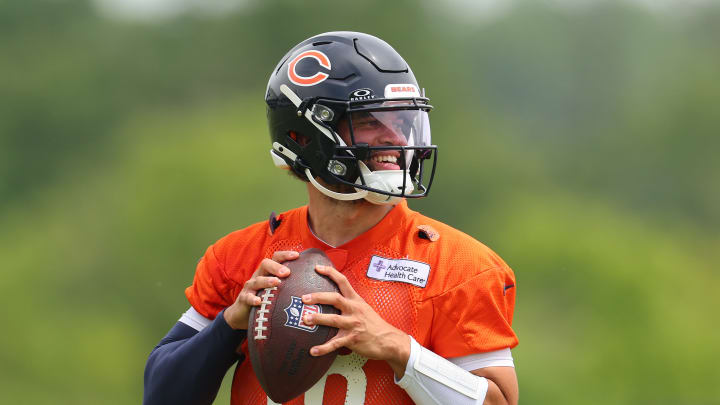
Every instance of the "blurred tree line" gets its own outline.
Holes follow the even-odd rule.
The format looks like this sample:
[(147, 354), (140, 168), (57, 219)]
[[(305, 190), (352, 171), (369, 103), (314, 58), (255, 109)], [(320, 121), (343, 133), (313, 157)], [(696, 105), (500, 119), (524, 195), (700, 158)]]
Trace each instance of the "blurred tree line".
[[(115, 19), (99, 13), (93, 2), (77, 0), (6, 0), (0, 4), (0, 248), (2, 258), (0, 360), (0, 403), (139, 403), (144, 362), (149, 351), (188, 306), (181, 291), (191, 282), (195, 263), (205, 247), (224, 234), (305, 202), (302, 185), (272, 168), (264, 119), (263, 93), (270, 70), (293, 44), (318, 32), (356, 29), (384, 38), (405, 56), (436, 107), (431, 116), (435, 142), (440, 146), (439, 169), (430, 197), (411, 206), (457, 227), (493, 247), (517, 271), (518, 305), (515, 321), (521, 344), (514, 350), (524, 403), (576, 403), (720, 404), (716, 316), (720, 230), (720, 170), (717, 103), (720, 98), (720, 8), (713, 3), (685, 13), (662, 14), (617, 1), (567, 8), (540, 1), (524, 2), (498, 18), (480, 18), (440, 3), (411, 1), (338, 3), (322, 0), (311, 4), (287, 0), (250, 1), (234, 12), (217, 16), (189, 12), (168, 20), (149, 22)], [(226, 391), (216, 403), (227, 403)]]

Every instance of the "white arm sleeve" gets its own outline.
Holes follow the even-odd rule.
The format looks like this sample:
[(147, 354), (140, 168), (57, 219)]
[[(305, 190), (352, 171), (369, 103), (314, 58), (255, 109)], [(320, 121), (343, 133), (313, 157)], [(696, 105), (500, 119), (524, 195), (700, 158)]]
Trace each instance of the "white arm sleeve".
[(405, 390), (414, 402), (419, 405), (441, 405), (445, 404), (462, 405), (481, 405), (484, 401), (488, 387), (487, 379), (475, 375), (454, 364), (448, 360), (423, 347), (411, 337), (411, 348), (410, 355), (404, 376), (396, 383)]
[(499, 350), (482, 353), (478, 353), (460, 357), (448, 358), (448, 360), (466, 370), (471, 371), (488, 367), (515, 367), (510, 348), (505, 348)]
[(193, 328), (198, 331), (202, 330), (209, 325), (213, 321), (198, 313), (192, 306), (180, 317), (179, 321)]

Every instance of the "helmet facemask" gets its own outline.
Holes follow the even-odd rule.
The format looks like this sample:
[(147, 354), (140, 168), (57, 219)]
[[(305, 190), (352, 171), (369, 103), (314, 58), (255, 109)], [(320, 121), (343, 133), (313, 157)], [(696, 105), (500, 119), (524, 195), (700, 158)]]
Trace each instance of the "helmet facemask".
[(417, 103), (416, 99), (400, 100), (387, 100), (381, 99), (358, 102), (349, 102), (346, 114), (339, 122), (335, 133), (339, 135), (342, 142), (338, 142), (332, 159), (357, 169), (355, 179), (348, 180), (338, 176), (338, 182), (352, 186), (359, 192), (363, 190), (369, 192), (364, 198), (376, 204), (395, 203), (401, 198), (413, 198), (422, 197), (427, 194), (428, 188), (422, 181), (422, 167), (431, 154), (436, 158), (435, 147), (431, 145), (429, 121), (427, 115), (430, 105)]
[[(431, 144), (429, 120), (427, 113), (431, 107), (427, 103), (427, 99), (410, 98), (402, 100), (377, 99), (359, 102), (339, 102), (332, 100), (317, 100), (313, 107), (312, 120), (332, 134), (330, 141), (334, 144), (334, 152), (328, 161), (326, 169), (330, 177), (327, 182), (333, 184), (342, 184), (352, 187), (356, 192), (346, 194), (353, 199), (363, 198), (377, 204), (397, 203), (401, 198), (417, 198), (426, 196), (433, 177), (437, 154), (436, 147)], [(432, 173), (425, 184), (423, 177), (425, 161), (432, 158)], [(344, 110), (336, 120), (336, 112), (341, 105)]]

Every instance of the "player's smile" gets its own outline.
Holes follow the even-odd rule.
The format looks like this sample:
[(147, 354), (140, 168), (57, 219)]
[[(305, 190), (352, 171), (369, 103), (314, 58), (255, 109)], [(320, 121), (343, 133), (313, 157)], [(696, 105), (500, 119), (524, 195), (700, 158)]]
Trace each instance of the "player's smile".
[(381, 151), (383, 152), (378, 152), (372, 155), (370, 159), (366, 163), (372, 171), (383, 170), (398, 170), (402, 169), (401, 165), (400, 157), (400, 153), (396, 151)]
[[(397, 119), (381, 121), (371, 114), (366, 113), (362, 114), (358, 114), (353, 117), (353, 137), (356, 144), (367, 143), (370, 147), (385, 146), (407, 146), (407, 140), (402, 133), (402, 128), (396, 123)], [(373, 152), (369, 159), (363, 161), (372, 171), (387, 170), (399, 170), (403, 169), (400, 151), (396, 150), (382, 150)], [(352, 144), (347, 124), (340, 124), (339, 129), (340, 135), (346, 143)], [(385, 117), (390, 117), (392, 113), (386, 113)]]

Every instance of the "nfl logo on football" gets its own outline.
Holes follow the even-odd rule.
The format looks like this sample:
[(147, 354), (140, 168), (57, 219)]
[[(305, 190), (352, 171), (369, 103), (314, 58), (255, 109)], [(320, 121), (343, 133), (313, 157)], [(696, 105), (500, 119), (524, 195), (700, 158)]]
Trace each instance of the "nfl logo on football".
[(314, 325), (310, 326), (305, 324), (302, 320), (308, 314), (320, 313), (322, 312), (319, 305), (307, 305), (303, 304), (301, 298), (292, 296), (292, 303), (284, 310), (287, 316), (287, 320), (284, 326), (287, 326), (303, 330), (313, 332), (318, 329), (318, 325)]

